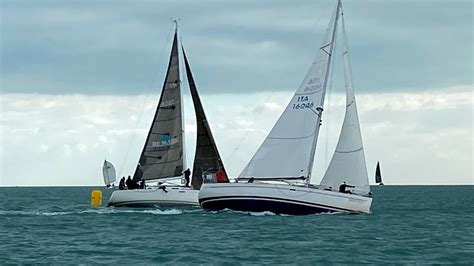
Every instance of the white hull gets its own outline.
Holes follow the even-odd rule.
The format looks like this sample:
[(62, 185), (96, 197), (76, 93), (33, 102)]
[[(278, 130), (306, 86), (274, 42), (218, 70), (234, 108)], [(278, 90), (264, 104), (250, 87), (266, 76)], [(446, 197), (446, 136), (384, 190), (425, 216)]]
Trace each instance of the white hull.
[(309, 187), (295, 186), (284, 184), (252, 183), (219, 183), (209, 184), (203, 184), (199, 192), (199, 203), (205, 209), (215, 210), (230, 209), (240, 211), (248, 211), (257, 212), (270, 211), (275, 213), (297, 215), (330, 212), (369, 213), (372, 200), (372, 198), (353, 194), (342, 193)]
[(108, 206), (123, 207), (143, 207), (166, 206), (193, 205), (198, 205), (198, 195), (199, 191), (190, 188), (179, 186), (167, 186), (166, 188), (167, 192), (156, 187), (144, 189), (128, 190), (115, 190), (109, 199)]

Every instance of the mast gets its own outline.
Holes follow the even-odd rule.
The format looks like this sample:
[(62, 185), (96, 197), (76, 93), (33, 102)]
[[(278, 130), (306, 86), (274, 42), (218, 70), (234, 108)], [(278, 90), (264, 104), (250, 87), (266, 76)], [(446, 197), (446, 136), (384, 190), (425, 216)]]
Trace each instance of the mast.
[[(180, 94), (181, 102), (181, 113), (182, 121), (181, 119), (182, 125), (182, 133), (181, 133), (183, 145), (182, 149), (183, 151), (183, 170), (187, 169), (187, 156), (186, 151), (185, 130), (185, 117), (183, 93), (182, 94), (182, 90)], [(175, 22), (175, 32), (178, 37), (177, 36), (177, 40), (178, 42), (177, 47), (181, 47), (182, 46), (182, 42), (179, 30), (178, 19), (174, 19), (173, 22)], [(183, 84), (184, 77), (180, 67), (179, 70), (179, 75), (180, 83)], [(178, 50), (178, 59), (181, 65), (184, 55), (179, 56), (179, 48)]]
[[(326, 68), (326, 73), (324, 81), (323, 90), (320, 104), (319, 105), (320, 107), (324, 106), (324, 102), (326, 90), (330, 69), (331, 64), (334, 45), (339, 15), (339, 11), (342, 4), (340, 0), (338, 0), (337, 7), (336, 5), (334, 24), (332, 29), (331, 42), (319, 48), (329, 55), (328, 62)], [(312, 169), (314, 164), (314, 160), (317, 143), (317, 140), (319, 133), (320, 126), (318, 126), (317, 125), (314, 139), (312, 144), (312, 148), (310, 154), (310, 159), (308, 167), (308, 175), (306, 181), (308, 185), (310, 184)], [(322, 121), (322, 116), (323, 108), (321, 108), (319, 112), (320, 125), (321, 125)], [(330, 45), (330, 50), (328, 53), (324, 48)]]

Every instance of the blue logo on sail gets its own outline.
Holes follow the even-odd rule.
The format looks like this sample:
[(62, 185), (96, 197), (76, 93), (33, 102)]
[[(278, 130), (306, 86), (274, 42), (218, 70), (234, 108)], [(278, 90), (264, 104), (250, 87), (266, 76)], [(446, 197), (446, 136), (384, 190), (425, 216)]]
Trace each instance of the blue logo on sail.
[(171, 137), (169, 133), (165, 133), (165, 135), (164, 133), (161, 139), (161, 142), (163, 145), (170, 144), (171, 138)]

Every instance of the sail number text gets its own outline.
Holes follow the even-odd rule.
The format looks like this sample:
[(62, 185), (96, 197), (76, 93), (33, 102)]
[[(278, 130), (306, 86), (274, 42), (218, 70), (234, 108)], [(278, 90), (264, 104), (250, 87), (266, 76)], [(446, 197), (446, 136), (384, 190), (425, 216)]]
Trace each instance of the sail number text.
[(293, 104), (293, 109), (299, 109), (312, 108), (314, 105), (314, 103), (309, 101), (310, 100), (308, 96), (298, 96), (297, 101), (297, 103)]

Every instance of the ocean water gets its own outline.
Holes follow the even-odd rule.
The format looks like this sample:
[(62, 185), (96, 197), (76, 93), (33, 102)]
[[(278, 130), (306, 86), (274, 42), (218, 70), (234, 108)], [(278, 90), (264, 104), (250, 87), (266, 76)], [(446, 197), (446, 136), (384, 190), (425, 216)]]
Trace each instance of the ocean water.
[[(215, 212), (204, 211), (197, 207), (140, 209), (103, 207), (93, 208), (89, 206), (91, 187), (14, 188), (0, 188), (0, 264), (13, 263), (84, 264), (109, 263), (130, 264), (134, 263), (201, 264), (257, 264), (360, 263), (433, 263), (474, 264), (474, 186), (385, 186), (373, 188), (374, 200), (371, 214), (361, 215), (339, 214), (328, 214), (301, 216), (282, 216), (269, 213), (251, 213), (227, 211)], [(105, 202), (111, 191), (103, 189)]]

